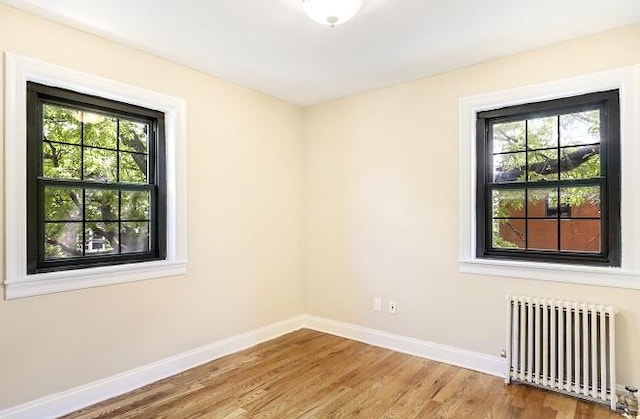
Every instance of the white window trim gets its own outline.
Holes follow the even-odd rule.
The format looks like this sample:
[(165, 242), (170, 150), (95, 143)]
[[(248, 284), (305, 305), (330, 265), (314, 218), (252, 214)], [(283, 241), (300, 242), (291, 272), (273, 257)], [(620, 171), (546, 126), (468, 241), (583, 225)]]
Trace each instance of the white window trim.
[[(44, 62), (13, 53), (5, 52), (5, 100), (4, 104), (5, 124), (4, 142), (5, 152), (4, 164), (5, 168), (5, 299), (11, 299), (134, 281), (185, 274), (187, 266), (186, 123), (186, 104), (185, 100)], [(165, 113), (166, 139), (167, 218), (167, 256), (166, 260), (27, 275), (26, 207), (26, 86), (27, 81), (58, 87), (157, 110)]]
[[(533, 279), (635, 289), (640, 289), (640, 200), (640, 183), (640, 165), (637, 161), (640, 155), (639, 102), (640, 66), (632, 66), (474, 96), (461, 98), (459, 102), (459, 194), (460, 228), (459, 271), (465, 273)], [(597, 267), (550, 263), (485, 259), (476, 257), (476, 198), (475, 194), (476, 178), (476, 116), (477, 112), (510, 106), (578, 95), (612, 89), (620, 89), (621, 149), (621, 235), (622, 253), (621, 267)]]

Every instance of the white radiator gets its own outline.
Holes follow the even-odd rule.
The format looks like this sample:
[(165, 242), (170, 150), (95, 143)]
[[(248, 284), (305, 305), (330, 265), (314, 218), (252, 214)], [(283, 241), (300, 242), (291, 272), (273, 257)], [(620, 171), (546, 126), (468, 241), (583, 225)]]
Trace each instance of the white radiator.
[(515, 381), (545, 388), (589, 400), (610, 405), (612, 410), (616, 409), (615, 343), (615, 308), (611, 306), (520, 296), (508, 296), (507, 312), (508, 326), (506, 383)]

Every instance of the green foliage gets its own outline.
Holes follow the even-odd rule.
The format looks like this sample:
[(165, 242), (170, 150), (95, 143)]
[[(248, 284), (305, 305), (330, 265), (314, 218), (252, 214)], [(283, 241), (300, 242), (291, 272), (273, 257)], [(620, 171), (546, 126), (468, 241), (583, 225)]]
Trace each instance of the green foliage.
[(511, 242), (507, 240), (502, 237), (501, 230), (502, 226), (508, 223), (508, 221), (503, 219), (498, 220), (494, 220), (492, 227), (492, 240), (493, 244), (492, 244), (494, 248), (506, 249), (513, 248), (518, 248), (517, 244)]
[[(493, 160), (493, 175), (496, 182), (533, 182), (575, 179), (592, 179), (600, 176), (600, 115), (598, 109), (563, 115), (493, 124), (492, 128)], [(508, 221), (504, 219), (516, 215), (524, 217), (525, 208), (538, 205), (546, 200), (549, 207), (557, 207), (561, 204), (576, 207), (586, 204), (600, 206), (600, 189), (596, 186), (563, 188), (539, 186), (525, 189), (524, 184), (521, 189), (493, 189), (492, 194), (492, 216), (496, 218), (493, 224), (493, 246), (499, 248), (512, 248), (518, 246), (502, 238), (501, 231)]]
[(500, 232), (496, 231), (493, 236), (493, 247), (496, 248), (501, 249), (518, 248), (517, 244), (510, 242), (499, 236)]
[(84, 135), (84, 140), (83, 144), (86, 146), (91, 146), (115, 149), (117, 148), (117, 118), (110, 117), (88, 112), (82, 112), (84, 127), (83, 133)]
[(45, 258), (82, 256), (84, 247), (87, 252), (103, 253), (141, 251), (149, 250), (150, 192), (121, 190), (117, 186), (118, 182), (147, 184), (148, 124), (102, 115), (50, 104), (43, 104), (43, 134), (42, 159), (43, 175), (45, 179), (66, 179), (95, 181), (108, 184), (113, 182), (114, 188), (70, 188), (54, 186), (44, 183), (44, 209), (45, 223), (44, 234)]
[(585, 187), (561, 188), (560, 191), (561, 203), (570, 205), (572, 207), (576, 207), (588, 203), (599, 207), (600, 203), (600, 192), (599, 187), (595, 186)]
[(492, 199), (493, 217), (507, 217), (516, 212), (523, 211), (525, 204), (525, 196), (524, 189), (509, 189), (505, 190), (493, 190)]
[(45, 140), (55, 141), (74, 144), (81, 144), (81, 133), (82, 127), (81, 125), (82, 113), (79, 111), (54, 105), (43, 104), (43, 132)]

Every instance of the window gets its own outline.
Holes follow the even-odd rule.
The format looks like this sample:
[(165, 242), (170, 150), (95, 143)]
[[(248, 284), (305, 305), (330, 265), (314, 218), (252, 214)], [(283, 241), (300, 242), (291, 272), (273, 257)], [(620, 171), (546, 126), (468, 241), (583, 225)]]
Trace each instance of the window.
[(618, 89), (564, 98), (477, 112), (476, 136), (477, 146), (476, 255), (480, 258), (508, 259), (615, 266), (620, 266), (621, 253), (620, 212), (620, 147), (619, 96)]
[(118, 102), (34, 83), (27, 84), (27, 274), (43, 272), (163, 259), (165, 255), (165, 210), (166, 204), (164, 174), (164, 113)]
[[(4, 125), (5, 143), (4, 157), (5, 223), (5, 299), (12, 299), (129, 282), (184, 275), (187, 270), (187, 239), (186, 100), (177, 97), (51, 64), (5, 51)], [(47, 112), (86, 112), (89, 116), (80, 118), (85, 125), (92, 123), (87, 132), (66, 141), (49, 141), (53, 146), (66, 145), (69, 152), (96, 154), (102, 157), (121, 152), (120, 158), (126, 162), (122, 171), (106, 170), (101, 165), (100, 170), (107, 173), (91, 173), (83, 167), (68, 168), (53, 176), (44, 177), (45, 162), (42, 154), (40, 163), (35, 157), (38, 152), (28, 141), (35, 134), (27, 129), (28, 109), (28, 91), (30, 82), (52, 88), (51, 92), (38, 92), (40, 103), (53, 105)], [(93, 129), (98, 121), (113, 130), (113, 119), (125, 126), (120, 132), (123, 144), (132, 133), (126, 126), (133, 124), (136, 135), (142, 135), (146, 126), (150, 135), (146, 150), (112, 142), (108, 147), (94, 146)], [(45, 258), (44, 235), (37, 235), (37, 228), (44, 232), (46, 213), (47, 221), (77, 223), (68, 238), (71, 243), (70, 256), (52, 243), (48, 250), (53, 257)], [(68, 209), (66, 218), (56, 219), (62, 207), (71, 208), (64, 194), (52, 194), (57, 197), (49, 207), (40, 209), (28, 200), (36, 198), (45, 203), (44, 186), (83, 189), (75, 198), (83, 194), (82, 213)], [(102, 200), (86, 201), (89, 194), (103, 195), (109, 190), (118, 195), (118, 203), (112, 198), (110, 207), (120, 206), (117, 215), (103, 216), (101, 207), (97, 213), (91, 205)], [(77, 131), (77, 122), (71, 120), (57, 129), (68, 129), (67, 136)], [(125, 229), (127, 243), (121, 238), (114, 246), (113, 235)], [(140, 174), (145, 155), (147, 160), (147, 180), (143, 182)], [(86, 229), (101, 222), (110, 223), (111, 229)], [(40, 135), (40, 153), (48, 146)], [(30, 193), (39, 187), (44, 195), (39, 197)], [(37, 164), (41, 166), (43, 176), (38, 180)], [(44, 117), (41, 122), (41, 135), (45, 132)], [(49, 162), (46, 171), (53, 170), (54, 164)], [(147, 211), (146, 190), (150, 196)], [(27, 271), (35, 265), (36, 274)], [(38, 247), (43, 257), (38, 261)], [(48, 125), (47, 131), (58, 125)]]

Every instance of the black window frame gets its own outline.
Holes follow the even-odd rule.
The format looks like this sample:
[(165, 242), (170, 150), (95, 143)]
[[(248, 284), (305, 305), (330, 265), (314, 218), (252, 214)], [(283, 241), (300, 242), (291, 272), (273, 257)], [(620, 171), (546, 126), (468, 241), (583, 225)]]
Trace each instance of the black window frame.
[[(162, 260), (166, 259), (167, 210), (165, 125), (163, 112), (113, 100), (28, 81), (27, 86), (27, 148), (26, 152), (27, 160), (26, 186), (27, 204), (27, 274), (32, 274)], [(46, 103), (149, 124), (148, 163), (147, 183), (110, 182), (84, 179), (52, 179), (43, 177), (42, 147), (44, 142), (43, 127), (43, 106)], [(122, 191), (150, 191), (149, 250), (141, 252), (94, 255), (86, 255), (85, 244), (83, 243), (83, 256), (50, 259), (46, 260), (44, 256), (44, 185), (67, 186), (88, 189), (108, 189)], [(83, 227), (88, 220), (83, 213)], [(118, 224), (123, 223), (119, 213)], [(80, 143), (81, 150), (88, 147)]]
[[(476, 113), (476, 257), (480, 259), (495, 259), (621, 267), (621, 234), (620, 211), (621, 194), (620, 117), (619, 90), (615, 89), (508, 107)], [(493, 150), (491, 126), (497, 122), (519, 121), (554, 115), (578, 112), (596, 108), (600, 110), (600, 146), (601, 176), (596, 179), (601, 192), (601, 253), (581, 252), (562, 252), (559, 247), (558, 251), (492, 248), (492, 191), (496, 189), (544, 187), (557, 188), (575, 185), (576, 180), (553, 180), (531, 181), (527, 178), (524, 182), (510, 182), (506, 185), (493, 182)], [(557, 211), (558, 223), (562, 217), (563, 211)], [(529, 216), (525, 212), (525, 223)]]

